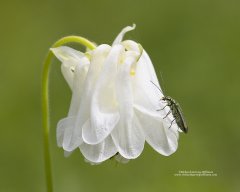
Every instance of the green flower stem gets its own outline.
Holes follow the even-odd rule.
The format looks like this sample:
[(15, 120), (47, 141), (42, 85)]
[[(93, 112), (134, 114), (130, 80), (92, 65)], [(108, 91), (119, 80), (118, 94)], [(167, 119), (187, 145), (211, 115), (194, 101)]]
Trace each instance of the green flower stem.
[[(47, 192), (53, 192), (52, 174), (51, 167), (50, 147), (49, 144), (49, 131), (50, 127), (49, 118), (49, 95), (48, 91), (49, 79), (49, 74), (51, 61), (53, 57), (53, 53), (49, 50), (46, 58), (45, 58), (42, 75), (42, 116), (44, 144), (44, 154), (45, 168), (46, 180), (47, 188)], [(69, 43), (78, 43), (85, 46), (91, 50), (95, 48), (94, 44), (88, 40), (82, 37), (78, 36), (68, 36), (63, 38), (62, 38), (53, 44), (52, 48), (55, 48), (63, 45)]]

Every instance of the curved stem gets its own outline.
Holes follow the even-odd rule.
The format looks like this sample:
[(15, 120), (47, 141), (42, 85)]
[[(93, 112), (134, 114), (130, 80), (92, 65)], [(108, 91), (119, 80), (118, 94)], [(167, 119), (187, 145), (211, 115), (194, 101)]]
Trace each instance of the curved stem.
[[(50, 147), (49, 144), (49, 130), (50, 126), (49, 119), (49, 98), (48, 96), (49, 72), (51, 61), (53, 57), (53, 53), (49, 50), (46, 58), (45, 58), (42, 75), (42, 116), (44, 144), (44, 153), (45, 169), (47, 188), (47, 192), (53, 192), (52, 174), (51, 169)], [(68, 36), (63, 38), (62, 38), (53, 44), (52, 48), (57, 47), (58, 47), (67, 43), (72, 43), (70, 42), (78, 43), (85, 46), (91, 50), (95, 48), (95, 46), (93, 43), (82, 37), (76, 36)]]

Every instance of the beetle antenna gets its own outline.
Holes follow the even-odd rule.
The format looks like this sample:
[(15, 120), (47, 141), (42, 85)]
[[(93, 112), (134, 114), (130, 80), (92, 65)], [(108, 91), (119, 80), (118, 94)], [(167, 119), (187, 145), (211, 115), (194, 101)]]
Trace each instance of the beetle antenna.
[(163, 94), (162, 90), (152, 81), (150, 82), (156, 87), (157, 87), (158, 90)]

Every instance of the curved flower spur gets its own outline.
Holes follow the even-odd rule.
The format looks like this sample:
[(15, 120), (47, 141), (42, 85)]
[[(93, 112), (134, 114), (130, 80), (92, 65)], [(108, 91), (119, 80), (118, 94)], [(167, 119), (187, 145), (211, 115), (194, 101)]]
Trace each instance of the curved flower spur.
[[(171, 124), (174, 117), (170, 114), (166, 119), (167, 109), (156, 111), (157, 107), (164, 107), (163, 103), (159, 102), (159, 98), (165, 97), (159, 92), (160, 86), (153, 65), (148, 55), (141, 45), (131, 40), (122, 40), (125, 33), (134, 29), (135, 25), (124, 28), (116, 38), (111, 46), (106, 44), (99, 45), (94, 49), (83, 53), (69, 47), (63, 46), (50, 49), (62, 63), (61, 67), (62, 73), (72, 92), (72, 98), (69, 111), (67, 117), (59, 121), (57, 128), (57, 138), (58, 146), (63, 148), (67, 156), (78, 147), (86, 160), (91, 163), (98, 164), (114, 156), (117, 161), (124, 162), (136, 158), (142, 153), (145, 141), (158, 152), (163, 155), (168, 156), (175, 152), (178, 146), (179, 126), (175, 123)], [(155, 86), (150, 82), (154, 82)]]

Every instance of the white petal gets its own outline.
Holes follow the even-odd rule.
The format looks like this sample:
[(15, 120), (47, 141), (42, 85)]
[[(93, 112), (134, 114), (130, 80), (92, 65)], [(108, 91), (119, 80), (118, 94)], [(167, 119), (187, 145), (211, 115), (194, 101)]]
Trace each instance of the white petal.
[(57, 132), (56, 136), (57, 140), (57, 143), (58, 147), (62, 147), (63, 145), (63, 140), (64, 136), (65, 128), (69, 126), (63, 125), (61, 124), (63, 123), (59, 123), (64, 120), (60, 120), (58, 123), (57, 127), (57, 131), (55, 132)]
[(77, 64), (82, 64), (89, 63), (88, 58), (82, 53), (69, 47), (63, 46), (55, 48), (51, 48), (51, 50), (58, 59), (62, 62), (61, 69), (62, 73), (70, 88), (73, 89), (73, 85), (74, 73), (75, 68)]
[(124, 158), (124, 157), (119, 154), (115, 155), (115, 160), (121, 163), (125, 164), (129, 162), (129, 159)]
[[(151, 67), (148, 67), (152, 65), (152, 64), (148, 62), (144, 59), (146, 57), (142, 57), (144, 58), (141, 58), (137, 65), (136, 74), (133, 78), (134, 102), (135, 104), (143, 106), (146, 110), (153, 111), (157, 112), (157, 109), (162, 108), (164, 107), (160, 106), (160, 99), (164, 96), (158, 88), (159, 86), (154, 70), (152, 73)], [(146, 56), (145, 50), (142, 55)], [(156, 85), (156, 86), (152, 83), (153, 81)]]
[[(76, 67), (76, 75), (75, 77), (73, 93), (69, 115), (74, 116), (74, 121), (71, 121), (71, 123), (68, 127), (64, 133), (64, 144), (63, 146), (66, 151), (72, 151), (79, 146), (82, 142), (82, 128), (83, 124), (87, 121), (90, 115), (89, 111), (92, 92), (94, 89), (95, 84), (98, 74), (101, 69), (102, 64), (103, 60), (101, 56), (106, 54), (109, 50), (109, 46), (104, 45), (98, 47), (93, 51), (91, 64), (88, 71), (87, 76), (82, 73), (82, 77), (80, 68)], [(82, 82), (82, 78), (84, 78), (84, 85)], [(84, 74), (84, 67), (82, 70)], [(63, 123), (59, 124), (60, 125)]]
[[(145, 50), (144, 50), (140, 59), (137, 65), (138, 66), (137, 70), (137, 77), (144, 79), (148, 79), (153, 82), (161, 89), (161, 88), (159, 85), (159, 84), (155, 71), (154, 67), (148, 55)], [(127, 50), (132, 51), (139, 52), (139, 44), (131, 40), (126, 40), (121, 43)], [(162, 93), (162, 89), (160, 92)], [(159, 93), (159, 90), (158, 91)]]
[(132, 62), (132, 60), (126, 60), (125, 63), (120, 65), (118, 74), (116, 82), (116, 89), (117, 97), (119, 104), (120, 116), (120, 120), (116, 128), (113, 130), (112, 135), (115, 144), (119, 152), (124, 158), (129, 159), (133, 159), (138, 157), (141, 153), (144, 147), (144, 136), (141, 129), (139, 122), (133, 112), (133, 97), (132, 92), (131, 77), (129, 73)]
[(119, 119), (119, 113), (117, 109), (116, 99), (115, 92), (115, 84), (114, 84), (116, 76), (117, 70), (117, 66), (119, 62), (119, 59), (123, 51), (123, 47), (120, 45), (115, 45), (111, 50), (104, 64), (103, 69), (99, 78), (96, 84), (95, 89), (92, 96), (91, 109), (91, 117), (90, 121), (85, 124), (83, 128), (83, 139), (85, 143), (92, 144), (96, 144), (102, 141), (109, 135), (112, 130), (116, 125)]
[(74, 152), (70, 151), (72, 152), (64, 151), (64, 157), (68, 157)]
[(111, 134), (113, 138), (115, 144), (118, 150), (118, 151), (121, 155), (122, 156), (127, 159), (134, 159), (138, 157), (142, 152), (144, 148), (144, 143), (145, 139), (143, 131), (142, 133), (140, 122), (134, 114), (133, 118), (128, 118), (125, 120), (120, 120), (118, 125), (117, 126), (112, 132)]
[(66, 81), (71, 90), (73, 90), (73, 85), (74, 73), (71, 69), (70, 67), (69, 69), (69, 65), (66, 65), (65, 63), (61, 65), (61, 71), (64, 77), (64, 78)]
[(146, 139), (150, 146), (152, 146), (155, 150), (161, 154), (166, 156), (170, 155), (176, 151), (178, 146), (178, 132), (174, 126), (174, 125), (170, 128), (169, 129), (169, 125), (166, 125), (162, 118), (152, 113), (150, 113), (143, 108), (139, 106), (135, 106), (135, 110), (136, 114), (137, 115), (145, 135)]
[(77, 61), (83, 57), (86, 56), (81, 52), (66, 46), (60, 46), (62, 47), (52, 48), (50, 49), (54, 54), (62, 63), (72, 61)]
[[(140, 105), (144, 107), (148, 110), (151, 111), (155, 111), (160, 108), (164, 108), (159, 106), (160, 102), (159, 101), (163, 96), (162, 91), (159, 85), (157, 77), (152, 63), (149, 57), (145, 51), (146, 50), (144, 50), (141, 57), (136, 65), (136, 72), (134, 77), (133, 75), (133, 84), (134, 102), (135, 104)], [(135, 42), (130, 40), (126, 40), (121, 43), (127, 50), (136, 51), (134, 52), (139, 52), (139, 45)]]
[(115, 155), (117, 152), (116, 148), (112, 140), (111, 136), (110, 136), (105, 139), (105, 140), (100, 143), (95, 145), (91, 145), (84, 143), (79, 147), (84, 157), (89, 161), (95, 163), (99, 163), (104, 161)]
[[(77, 65), (80, 68), (85, 71), (85, 74), (88, 70), (88, 69), (90, 62), (88, 58), (86, 57), (84, 57), (78, 60), (80, 61), (77, 62), (65, 63), (67, 62), (63, 63), (62, 63), (61, 67), (61, 71), (71, 90), (73, 90), (74, 79), (76, 72), (75, 72), (76, 70)], [(81, 79), (83, 79), (82, 77)]]
[[(70, 152), (72, 151), (79, 146), (82, 142), (81, 134), (79, 133), (75, 133), (75, 136), (73, 133), (74, 131), (73, 129), (75, 125), (76, 119), (76, 117), (68, 117), (63, 119), (62, 119), (58, 122), (57, 129), (57, 139), (58, 145), (59, 147), (63, 147), (64, 150)], [(73, 134), (74, 136), (73, 138)]]
[(101, 164), (101, 162), (99, 163), (92, 162), (85, 158), (84, 159), (85, 162), (90, 164), (93, 165), (97, 165)]
[[(172, 118), (171, 114), (167, 119), (162, 119), (170, 109), (166, 106), (165, 110), (157, 111), (157, 109), (161, 109), (167, 104), (163, 104), (160, 100), (163, 96), (161, 89), (159, 85), (157, 77), (154, 68), (150, 59), (146, 52), (144, 51), (137, 65), (136, 74), (133, 78), (134, 106), (137, 110), (135, 110), (145, 135), (147, 141), (155, 150), (164, 155), (169, 155), (176, 151), (178, 144), (178, 134), (177, 130), (176, 125), (172, 125), (171, 129), (169, 129)], [(125, 41), (121, 43), (129, 50), (137, 51), (138, 48), (138, 44), (132, 41)]]
[(120, 43), (122, 40), (126, 32), (127, 33), (129, 31), (134, 30), (136, 26), (134, 23), (133, 26), (128, 26), (122, 29), (122, 30), (119, 34), (115, 39), (112, 45), (120, 44)]
[(77, 113), (79, 109), (81, 101), (84, 85), (86, 78), (89, 66), (89, 61), (82, 62), (76, 65), (74, 72), (73, 86), (72, 93), (72, 97), (69, 111), (68, 116), (75, 116)]
[(68, 115), (68, 117), (64, 119), (59, 122), (57, 127), (58, 131), (57, 135), (59, 142), (58, 142), (60, 146), (64, 146), (62, 147), (67, 151), (72, 151), (82, 143), (81, 130), (76, 130), (74, 129), (76, 122), (76, 115), (79, 109), (79, 106), (81, 101), (81, 97), (83, 86), (86, 76), (88, 70), (89, 62), (90, 61), (83, 59), (85, 58), (82, 58), (78, 60), (80, 61), (75, 67), (74, 72), (72, 92), (72, 98), (70, 107)]
[[(114, 127), (115, 127), (119, 120), (119, 114), (118, 112), (105, 114), (100, 112), (99, 111), (99, 115), (92, 118), (95, 122), (93, 123), (91, 123), (90, 119), (85, 122), (82, 129), (83, 131), (83, 140), (89, 144), (93, 145), (102, 142), (111, 132)], [(96, 113), (95, 111), (94, 115)]]
[[(166, 108), (166, 103), (160, 99), (164, 96), (160, 86), (159, 85), (157, 77), (152, 63), (148, 55), (144, 50), (142, 56), (140, 59), (137, 65), (136, 74), (133, 78), (133, 82), (134, 104), (142, 107), (150, 113), (156, 113), (154, 114), (161, 117), (161, 118), (165, 117), (170, 110), (171, 109), (167, 106)], [(129, 50), (131, 50), (136, 51), (138, 48), (138, 44), (133, 41), (128, 40), (121, 43)], [(165, 124), (169, 127), (173, 118), (172, 114), (170, 114), (163, 120)], [(174, 125), (173, 124), (172, 128), (176, 126)]]
[(135, 42), (131, 40), (125, 40), (120, 43), (126, 48), (124, 49), (126, 49), (130, 51), (132, 51), (139, 52), (140, 50), (139, 51), (139, 47), (138, 43)]

